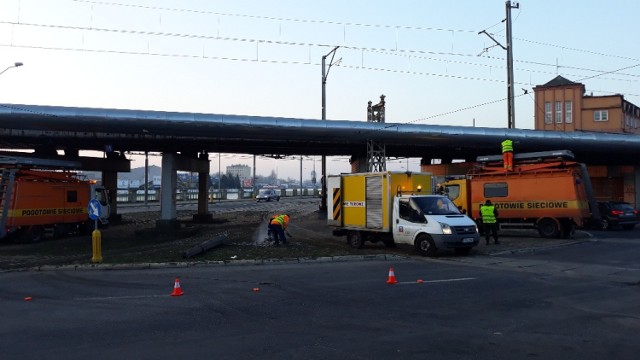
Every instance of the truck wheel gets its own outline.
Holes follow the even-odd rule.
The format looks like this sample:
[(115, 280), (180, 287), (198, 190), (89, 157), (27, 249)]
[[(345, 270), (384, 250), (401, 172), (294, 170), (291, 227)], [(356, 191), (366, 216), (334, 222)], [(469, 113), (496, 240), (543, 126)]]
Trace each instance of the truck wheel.
[(355, 231), (349, 231), (347, 235), (347, 241), (349, 246), (353, 248), (360, 249), (364, 246), (364, 242), (360, 233), (361, 232)]
[(435, 256), (437, 250), (435, 244), (433, 240), (429, 235), (425, 234), (420, 234), (416, 239), (414, 245), (416, 250), (423, 256), (427, 256), (431, 257)]
[(44, 238), (45, 232), (43, 227), (41, 226), (31, 226), (25, 235), (27, 240), (31, 242), (36, 243), (42, 241)]
[(538, 224), (538, 230), (541, 237), (548, 238), (555, 238), (559, 236), (559, 231), (557, 223), (552, 219), (547, 218), (539, 221)]

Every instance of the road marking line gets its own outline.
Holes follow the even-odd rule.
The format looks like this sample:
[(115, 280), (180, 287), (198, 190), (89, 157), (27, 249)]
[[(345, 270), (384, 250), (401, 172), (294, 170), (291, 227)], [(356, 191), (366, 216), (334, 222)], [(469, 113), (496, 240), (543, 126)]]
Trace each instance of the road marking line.
[(129, 296), (123, 296), (101, 297), (94, 297), (76, 298), (72, 299), (75, 300), (79, 300), (83, 301), (88, 300), (106, 300), (127, 299), (134, 299), (147, 298), (164, 297), (168, 297), (171, 295), (169, 294), (165, 295), (151, 295)]
[(463, 281), (474, 280), (477, 278), (454, 278), (456, 279), (452, 279), (432, 280), (424, 280), (421, 282), (413, 281), (415, 282), (399, 282), (396, 284), (418, 284), (431, 283), (450, 282)]

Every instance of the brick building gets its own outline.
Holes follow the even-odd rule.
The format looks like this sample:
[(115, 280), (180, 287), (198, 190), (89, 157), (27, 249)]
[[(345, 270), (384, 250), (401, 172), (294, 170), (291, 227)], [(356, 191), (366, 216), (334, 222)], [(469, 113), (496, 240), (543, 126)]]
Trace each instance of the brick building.
[[(569, 132), (574, 131), (640, 135), (640, 107), (626, 100), (620, 94), (600, 96), (586, 95), (584, 84), (570, 81), (560, 75), (545, 84), (534, 87), (535, 101), (535, 130), (548, 131), (562, 131)], [(595, 195), (598, 200), (621, 200), (629, 202), (637, 206), (637, 187), (638, 170), (636, 164), (629, 164), (625, 166), (613, 166), (605, 164), (589, 164), (589, 159), (576, 159), (588, 164)], [(614, 142), (611, 146), (616, 147)]]
[(624, 99), (623, 95), (618, 94), (602, 96), (585, 95), (585, 84), (573, 82), (561, 76), (557, 77), (545, 84), (534, 87), (535, 101), (535, 130), (568, 131), (585, 131), (615, 133), (640, 134), (640, 107)]

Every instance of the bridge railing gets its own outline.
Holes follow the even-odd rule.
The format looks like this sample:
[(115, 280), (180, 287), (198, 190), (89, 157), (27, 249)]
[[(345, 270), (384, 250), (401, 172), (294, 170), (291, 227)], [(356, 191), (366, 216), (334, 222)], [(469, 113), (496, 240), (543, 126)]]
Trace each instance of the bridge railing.
[[(222, 200), (230, 200), (253, 199), (254, 195), (253, 189), (221, 189), (219, 192), (217, 189), (208, 192), (207, 197), (210, 202)], [(117, 193), (116, 199), (118, 203), (136, 203), (145, 201), (145, 195), (144, 190), (135, 190), (133, 189), (127, 190), (119, 189)], [(317, 188), (295, 188), (293, 189), (276, 189), (281, 198), (301, 196), (321, 196), (321, 190)], [(176, 191), (176, 201), (189, 201), (198, 200), (199, 196), (198, 191)], [(161, 190), (149, 190), (146, 196), (148, 202), (159, 202), (162, 195)]]

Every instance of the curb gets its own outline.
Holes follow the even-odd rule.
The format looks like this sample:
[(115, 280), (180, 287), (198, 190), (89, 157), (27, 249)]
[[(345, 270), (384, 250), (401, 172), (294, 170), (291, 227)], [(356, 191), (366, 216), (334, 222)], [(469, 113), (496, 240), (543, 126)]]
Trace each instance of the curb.
[(98, 270), (105, 271), (138, 270), (180, 268), (206, 267), (213, 266), (253, 266), (276, 265), (302, 264), (361, 261), (380, 261), (405, 260), (409, 258), (408, 256), (381, 254), (379, 255), (358, 255), (338, 256), (314, 258), (294, 258), (272, 259), (236, 260), (193, 262), (148, 263), (140, 264), (92, 264), (70, 265), (46, 265), (30, 268), (24, 268), (10, 269), (2, 271), (0, 273), (32, 271), (30, 272), (60, 271), (75, 271)]

